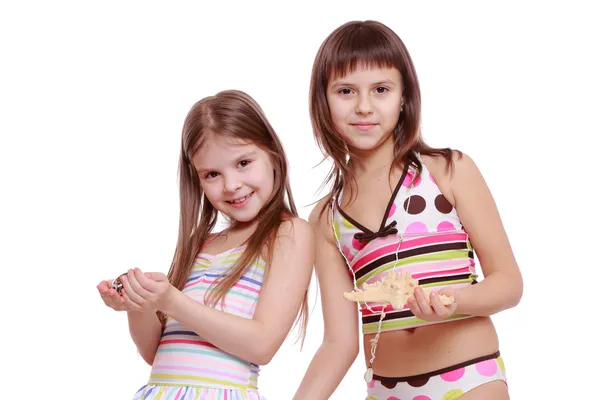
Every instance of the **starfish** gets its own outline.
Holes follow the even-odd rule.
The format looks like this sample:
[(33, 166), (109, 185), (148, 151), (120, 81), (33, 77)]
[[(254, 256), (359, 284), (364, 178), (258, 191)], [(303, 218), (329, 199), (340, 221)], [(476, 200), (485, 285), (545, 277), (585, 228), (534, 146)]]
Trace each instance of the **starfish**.
[[(403, 271), (397, 274), (393, 269), (381, 280), (371, 284), (364, 283), (361, 289), (356, 289), (351, 292), (344, 292), (344, 298), (351, 301), (362, 302), (373, 302), (390, 304), (396, 310), (403, 308), (408, 298), (414, 294), (414, 290), (418, 285), (418, 281), (412, 278), (409, 272)], [(450, 296), (439, 295), (440, 300), (445, 306), (454, 303), (454, 298)], [(431, 289), (427, 288), (423, 288), (425, 296), (429, 299), (430, 297)]]

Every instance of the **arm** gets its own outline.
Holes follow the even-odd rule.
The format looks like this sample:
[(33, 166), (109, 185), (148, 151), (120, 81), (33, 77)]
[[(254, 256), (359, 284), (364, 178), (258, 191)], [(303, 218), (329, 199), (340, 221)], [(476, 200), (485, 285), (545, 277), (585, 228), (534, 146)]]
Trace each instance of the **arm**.
[[(105, 304), (117, 311), (127, 311), (130, 334), (142, 358), (150, 365), (152, 365), (161, 336), (162, 332), (162, 327), (156, 315), (155, 311), (142, 311), (139, 305), (132, 303), (127, 295), (125, 290), (119, 294), (115, 289), (111, 288), (111, 281), (107, 280), (100, 283), (97, 287)], [(129, 282), (124, 282), (125, 287), (129, 287)]]
[(221, 349), (242, 359), (261, 365), (267, 364), (278, 350), (290, 330), (299, 310), (310, 281), (314, 260), (314, 235), (310, 226), (303, 220), (296, 218), (282, 223), (278, 233), (269, 272), (264, 282), (253, 319), (242, 318), (201, 304), (180, 292), (173, 290), (169, 300), (163, 308), (163, 312), (197, 333), (204, 339)]
[(146, 311), (142, 312), (138, 311), (128, 311), (127, 314), (128, 318), (129, 330), (131, 337), (144, 361), (152, 366), (161, 337), (162, 331), (162, 327), (155, 312), (151, 311)]
[(353, 283), (348, 273), (348, 269), (335, 244), (329, 219), (330, 214), (326, 212), (319, 217), (321, 207), (327, 207), (327, 203), (322, 201), (312, 211), (309, 220), (315, 230), (317, 239), (316, 270), (319, 284), (324, 322), (324, 334), (322, 344), (313, 359), (296, 393), (294, 400), (302, 400), (306, 399), (315, 400), (328, 399), (337, 387), (358, 355), (359, 349), (359, 339), (358, 316), (356, 303), (345, 300), (342, 293), (353, 291)]
[(455, 159), (455, 171), (450, 181), (450, 185), (456, 209), (465, 229), (469, 236), (480, 263), (485, 278), (482, 282), (457, 291), (457, 313), (479, 316), (488, 316), (517, 305), (521, 299), (523, 288), (523, 283), (521, 274), (513, 253), (494, 200), (478, 168), (470, 157), (465, 155), (460, 159)]

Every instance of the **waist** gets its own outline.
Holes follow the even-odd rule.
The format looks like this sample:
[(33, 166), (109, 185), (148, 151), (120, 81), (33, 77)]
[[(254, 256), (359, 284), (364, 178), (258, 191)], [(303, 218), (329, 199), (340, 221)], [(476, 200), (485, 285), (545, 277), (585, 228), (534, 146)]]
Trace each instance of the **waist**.
[[(490, 318), (486, 317), (472, 317), (468, 319), (454, 321), (436, 325), (424, 326), (409, 330), (386, 332), (381, 335), (373, 368), (375, 373), (381, 376), (393, 377), (418, 375), (437, 370), (498, 351), (499, 345), (495, 328)], [(370, 354), (370, 346), (369, 339), (375, 335), (365, 335), (364, 340), (366, 357)]]
[(179, 386), (187, 386), (222, 389), (257, 389), (257, 382), (260, 369), (258, 365), (245, 361), (225, 352), (205, 341), (193, 332), (187, 331), (165, 331), (158, 347), (152, 367), (149, 384)]

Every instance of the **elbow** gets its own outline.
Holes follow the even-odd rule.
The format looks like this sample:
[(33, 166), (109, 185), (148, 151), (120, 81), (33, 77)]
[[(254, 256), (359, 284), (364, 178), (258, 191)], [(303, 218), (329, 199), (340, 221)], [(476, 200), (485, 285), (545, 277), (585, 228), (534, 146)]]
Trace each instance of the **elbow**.
[(154, 365), (153, 364), (154, 358), (146, 357), (142, 356), (143, 360), (150, 366)]
[(517, 306), (520, 302), (523, 294), (523, 282), (521, 277), (520, 276), (516, 283), (514, 291), (513, 298), (512, 307), (513, 307)]
[(250, 352), (248, 361), (261, 366), (267, 365), (274, 357), (285, 338), (284, 337), (280, 340), (274, 335), (267, 334), (265, 329), (254, 341), (254, 346), (252, 346), (252, 351)]
[(153, 364), (156, 353), (156, 351), (152, 352), (152, 353), (148, 351), (144, 352), (140, 351), (140, 353), (139, 353), (143, 360), (150, 366), (154, 365)]
[(249, 361), (260, 366), (263, 366), (269, 364), (277, 352), (278, 346), (274, 345), (266, 344), (262, 346), (257, 346), (257, 347), (251, 356), (251, 358)]
[(359, 343), (357, 340), (356, 342), (348, 343), (346, 346), (345, 354), (346, 354), (349, 360), (350, 364), (352, 364), (356, 359), (360, 352)]
[(520, 303), (523, 293), (523, 282), (522, 277), (519, 273), (514, 275), (509, 275), (508, 288), (510, 289), (506, 292), (509, 293), (505, 301), (505, 308), (512, 308), (516, 306)]

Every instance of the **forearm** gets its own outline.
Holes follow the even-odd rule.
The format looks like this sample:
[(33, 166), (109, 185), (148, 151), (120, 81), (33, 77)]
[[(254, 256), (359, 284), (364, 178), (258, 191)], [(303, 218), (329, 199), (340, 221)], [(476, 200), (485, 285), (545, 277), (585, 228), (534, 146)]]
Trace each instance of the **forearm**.
[(356, 358), (358, 351), (358, 345), (348, 351), (348, 346), (333, 342), (323, 342), (313, 359), (293, 399), (296, 400), (324, 400), (329, 399), (341, 381)]
[(175, 291), (168, 305), (162, 311), (196, 333), (203, 339), (221, 349), (242, 359), (261, 365), (267, 364), (275, 353), (269, 350), (270, 346), (266, 339), (266, 333), (262, 323), (223, 312), (201, 304), (180, 292)]
[(127, 312), (130, 335), (143, 359), (150, 365), (152, 365), (161, 336), (162, 332), (162, 326), (155, 312), (151, 311), (143, 312), (130, 311)]
[(521, 276), (513, 276), (500, 272), (496, 272), (486, 277), (482, 282), (458, 290), (457, 307), (456, 313), (477, 316), (489, 316), (517, 305), (521, 298), (523, 287)]

